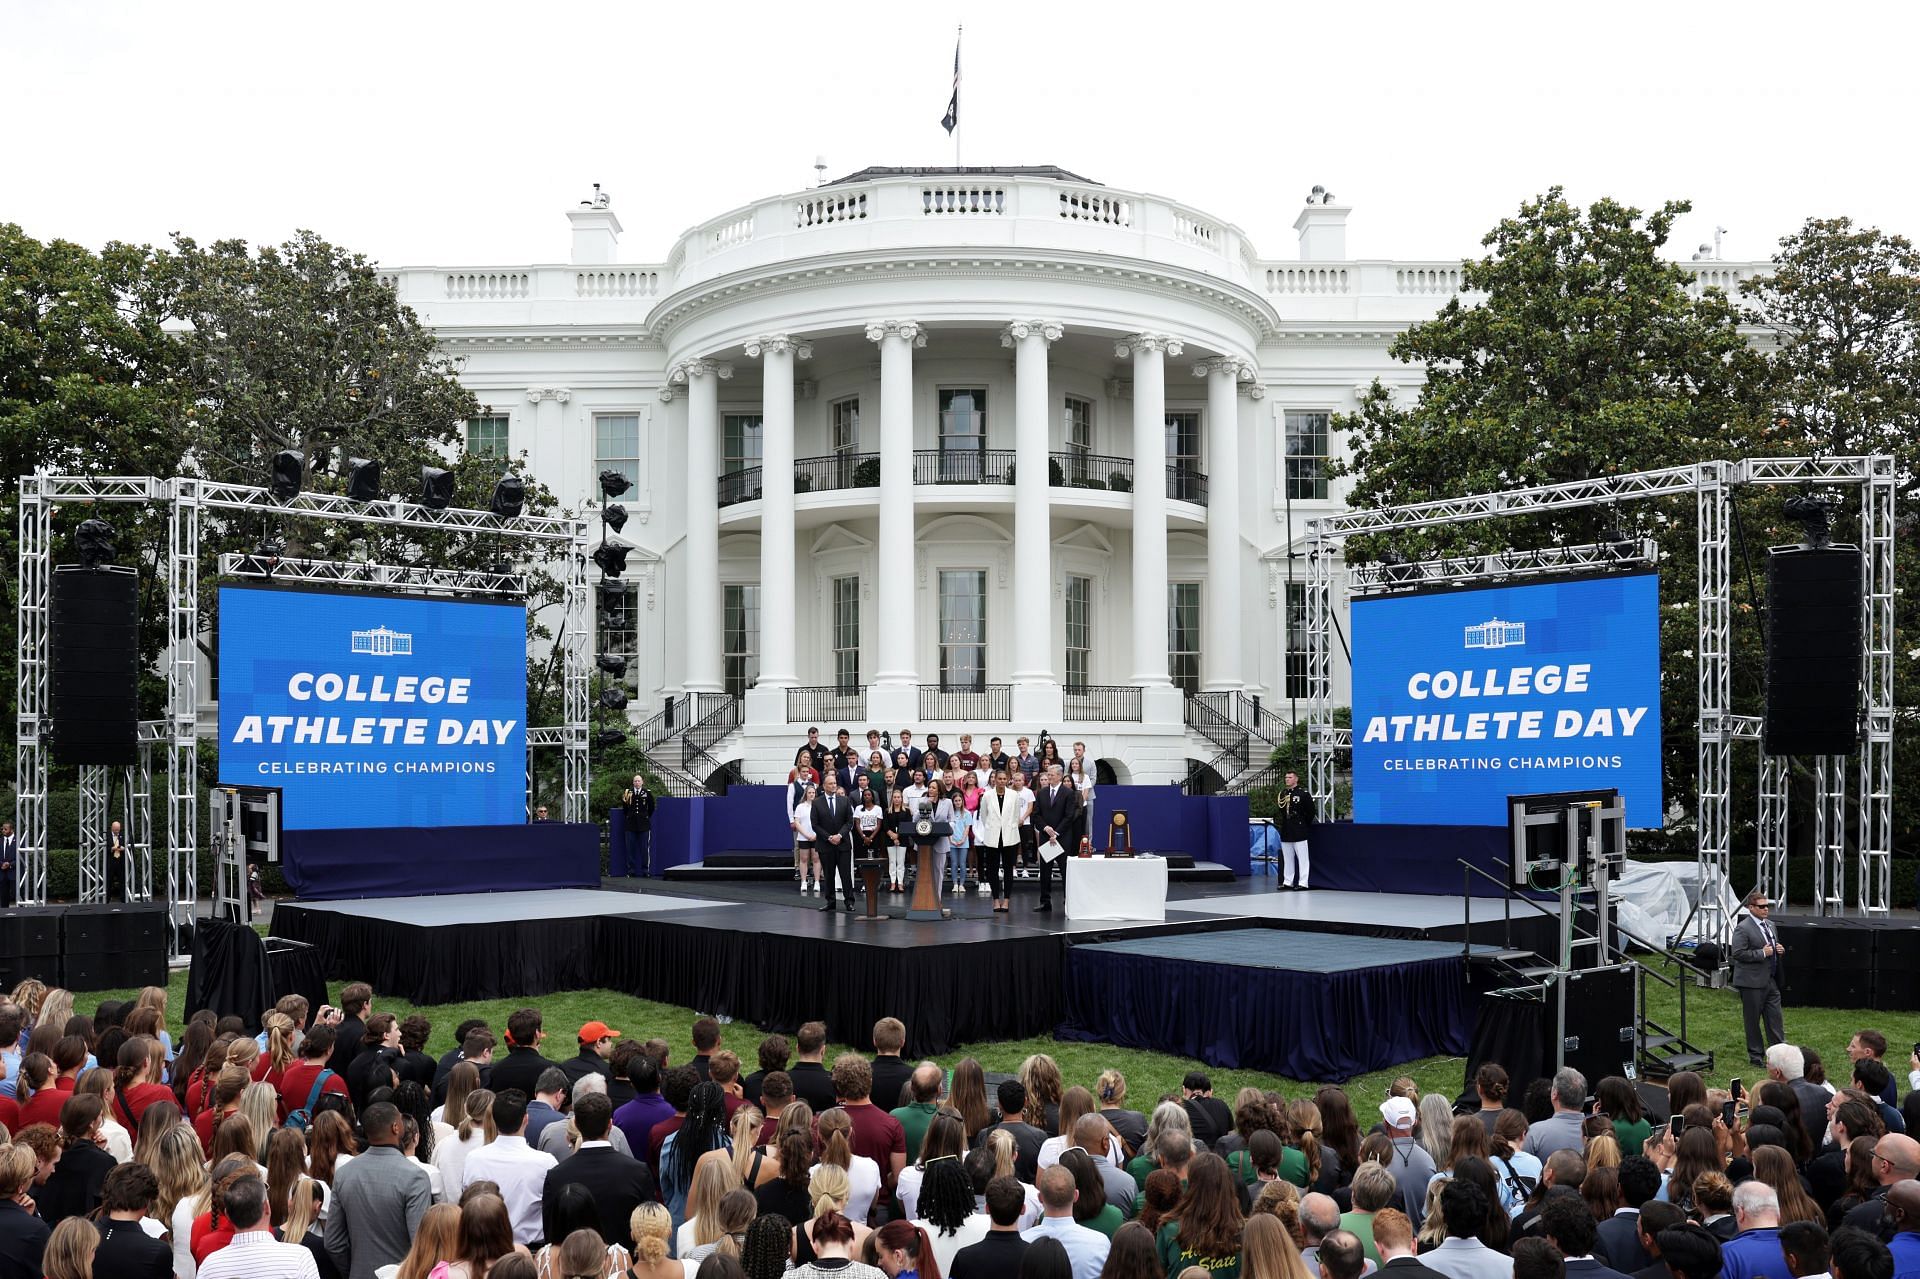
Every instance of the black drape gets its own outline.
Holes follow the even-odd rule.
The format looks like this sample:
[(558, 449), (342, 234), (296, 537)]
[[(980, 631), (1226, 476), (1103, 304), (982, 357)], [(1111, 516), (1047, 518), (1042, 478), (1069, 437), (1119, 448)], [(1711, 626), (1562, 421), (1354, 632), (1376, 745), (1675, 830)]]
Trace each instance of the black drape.
[(261, 1012), (272, 1007), (279, 995), (287, 992), (274, 987), (264, 940), (249, 926), (216, 919), (205, 919), (194, 930), (185, 1008), (188, 1014), (207, 1007), (220, 1016), (237, 1015), (246, 1022), (250, 1030), (258, 1031)]

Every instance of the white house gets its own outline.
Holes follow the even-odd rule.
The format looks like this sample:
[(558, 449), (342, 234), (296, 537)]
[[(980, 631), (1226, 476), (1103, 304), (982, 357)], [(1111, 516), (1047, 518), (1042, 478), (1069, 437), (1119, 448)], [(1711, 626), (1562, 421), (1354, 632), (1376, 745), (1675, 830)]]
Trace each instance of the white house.
[[(1213, 784), (1251, 778), (1306, 693), (1302, 630), (1307, 520), (1340, 507), (1326, 464), (1341, 446), (1328, 424), (1375, 380), (1412, 389), (1421, 373), (1387, 359), (1390, 338), (1459, 291), (1459, 262), (1349, 260), (1344, 247), (1348, 208), (1320, 193), (1299, 210), (1297, 254), (1267, 259), (1232, 222), (1164, 197), (1125, 191), (1047, 168), (869, 169), (809, 190), (769, 197), (690, 228), (657, 263), (619, 261), (620, 220), (603, 197), (570, 212), (573, 252), (567, 265), (396, 268), (384, 275), (443, 340), (489, 413), (468, 425), (470, 450), (517, 456), (571, 508), (598, 501), (597, 473), (615, 469), (629, 478), (625, 625), (602, 624), (601, 649), (631, 654), (632, 716), (663, 763), (700, 780), (727, 763), (754, 780), (784, 779), (805, 728), (937, 732), (951, 750), (960, 731), (1077, 739), (1121, 782), (1177, 781), (1202, 764)], [(1765, 264), (1699, 263), (1700, 282), (1728, 288)]]

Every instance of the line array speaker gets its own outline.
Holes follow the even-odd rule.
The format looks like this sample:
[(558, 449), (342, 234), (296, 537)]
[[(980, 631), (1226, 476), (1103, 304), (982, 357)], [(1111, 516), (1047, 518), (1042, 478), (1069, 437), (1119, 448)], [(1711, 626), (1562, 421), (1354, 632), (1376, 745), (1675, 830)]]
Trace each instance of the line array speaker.
[(123, 566), (92, 568), (64, 565), (55, 569), (50, 592), (50, 674), (51, 756), (56, 764), (122, 766), (137, 763), (138, 671), (138, 579), (134, 569)]
[(1850, 754), (1856, 747), (1859, 733), (1858, 710), (1862, 660), (1861, 555), (1856, 547), (1796, 547), (1776, 550), (1768, 555), (1765, 701), (1763, 725), (1764, 750), (1773, 755)]

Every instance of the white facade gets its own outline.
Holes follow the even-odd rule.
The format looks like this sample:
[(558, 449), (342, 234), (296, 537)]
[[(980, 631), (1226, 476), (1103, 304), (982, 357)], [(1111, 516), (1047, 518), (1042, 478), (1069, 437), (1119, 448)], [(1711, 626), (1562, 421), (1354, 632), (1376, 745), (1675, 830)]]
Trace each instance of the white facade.
[[(682, 235), (660, 264), (616, 263), (619, 220), (603, 200), (573, 211), (570, 265), (402, 268), (384, 274), (462, 363), (462, 378), (496, 418), (473, 426), (469, 447), (506, 447), (573, 510), (597, 501), (596, 473), (613, 465), (635, 477), (624, 534), (635, 601), (635, 720), (678, 692), (742, 692), (742, 724), (701, 761), (740, 761), (750, 779), (784, 778), (805, 727), (937, 731), (951, 750), (960, 731), (1080, 739), (1125, 782), (1173, 781), (1222, 754), (1221, 733), (1195, 733), (1187, 693), (1206, 692), (1201, 721), (1254, 727), (1244, 767), (1257, 768), (1275, 721), (1250, 715), (1252, 696), (1284, 721), (1304, 676), (1288, 682), (1288, 581), (1305, 581), (1306, 520), (1339, 507), (1341, 486), (1324, 484), (1324, 416), (1352, 409), (1373, 379), (1415, 389), (1421, 372), (1387, 359), (1387, 343), (1459, 290), (1460, 263), (1347, 260), (1344, 205), (1311, 203), (1300, 212), (1298, 257), (1264, 259), (1233, 224), (1167, 199), (1099, 186), (1058, 170), (874, 171), (724, 213)], [(1755, 265), (1699, 262), (1701, 282), (1730, 288)], [(743, 643), (740, 610), (756, 590), (759, 627)], [(983, 606), (984, 672), (968, 619)], [(1336, 662), (1336, 701), (1346, 700), (1344, 664)]]

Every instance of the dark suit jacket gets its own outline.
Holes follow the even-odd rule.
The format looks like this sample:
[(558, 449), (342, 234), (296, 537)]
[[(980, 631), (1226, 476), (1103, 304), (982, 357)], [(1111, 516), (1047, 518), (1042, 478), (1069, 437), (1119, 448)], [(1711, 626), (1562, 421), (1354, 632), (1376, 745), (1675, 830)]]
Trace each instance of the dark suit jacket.
[(336, 1042), (334, 1051), (328, 1061), (328, 1067), (344, 1079), (347, 1077), (348, 1067), (364, 1048), (365, 1024), (361, 1017), (346, 1015), (336, 1027)]
[[(1752, 914), (1743, 914), (1736, 924), (1730, 943), (1730, 956), (1732, 963), (1732, 984), (1735, 988), (1764, 989), (1779, 972), (1782, 956), (1764, 956), (1765, 934), (1759, 921)], [(1773, 930), (1778, 941), (1778, 926)]]
[(1599, 1224), (1594, 1255), (1615, 1270), (1630, 1273), (1648, 1266), (1653, 1260), (1641, 1244), (1638, 1231), (1638, 1215), (1614, 1215)]
[(171, 1279), (174, 1274), (172, 1252), (167, 1244), (146, 1234), (137, 1223), (104, 1219), (97, 1223), (102, 1237), (94, 1257), (92, 1273), (102, 1279)]
[(43, 1255), (51, 1230), (47, 1224), (11, 1200), (0, 1201), (0, 1279), (41, 1279)]
[(106, 1176), (116, 1165), (114, 1158), (104, 1150), (92, 1145), (77, 1145), (64, 1150), (50, 1177), (34, 1197), (41, 1217), (50, 1227), (70, 1216), (84, 1216), (98, 1206)]
[(1603, 1264), (1594, 1258), (1565, 1262), (1565, 1279), (1628, 1279), (1628, 1277), (1617, 1270)]
[(1391, 1270), (1393, 1279), (1444, 1279), (1440, 1272), (1435, 1270), (1412, 1257), (1399, 1257), (1385, 1262), (1377, 1272), (1384, 1275)]
[[(901, 1089), (910, 1079), (916, 1066), (897, 1055), (876, 1055), (872, 1060), (872, 1086), (870, 1095), (873, 1102), (884, 1110), (891, 1110), (903, 1104), (900, 1098)], [(918, 1152), (908, 1152), (916, 1157)]]
[(1072, 819), (1076, 814), (1079, 802), (1079, 791), (1064, 780), (1056, 790), (1043, 783), (1034, 788), (1034, 804), (1031, 819), (1036, 838), (1044, 842), (1046, 828), (1052, 827), (1059, 833), (1064, 844), (1069, 835)]
[[(852, 802), (843, 794), (831, 796), (821, 794), (816, 796), (811, 811), (817, 849), (835, 848), (839, 851), (852, 851), (855, 842), (847, 837), (854, 830)], [(828, 843), (828, 837), (836, 834), (844, 836), (839, 846)]]
[(491, 1069), (489, 1087), (497, 1093), (509, 1089), (518, 1089), (530, 1099), (534, 1096), (536, 1082), (545, 1069), (557, 1067), (559, 1063), (547, 1059), (535, 1049), (514, 1047), (508, 1050), (504, 1059), (497, 1058)]
[(549, 1241), (556, 1239), (559, 1224), (551, 1218), (552, 1209), (559, 1199), (558, 1188), (568, 1184), (580, 1184), (592, 1193), (601, 1224), (602, 1239), (633, 1249), (629, 1220), (636, 1206), (655, 1197), (655, 1182), (646, 1164), (609, 1147), (595, 1146), (580, 1149), (548, 1172), (543, 1193), (544, 1232)]
[(18, 858), (18, 836), (14, 835), (0, 840), (0, 861), (5, 863), (4, 867), (0, 867), (0, 878), (10, 878), (16, 873)]

